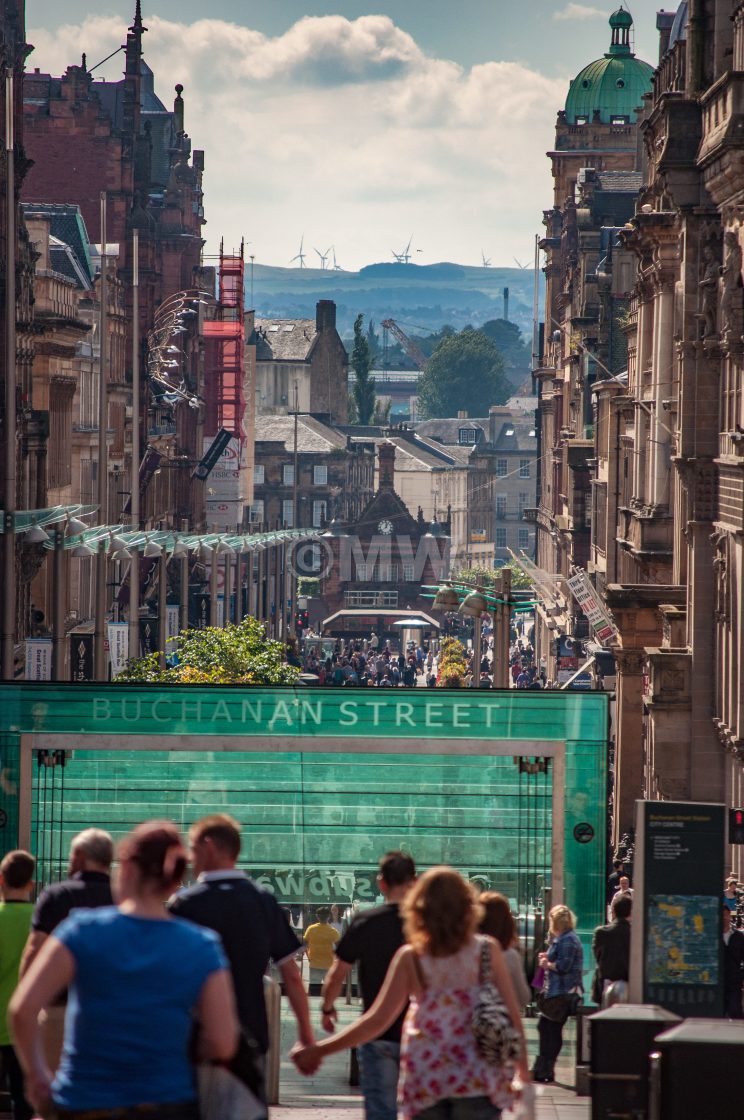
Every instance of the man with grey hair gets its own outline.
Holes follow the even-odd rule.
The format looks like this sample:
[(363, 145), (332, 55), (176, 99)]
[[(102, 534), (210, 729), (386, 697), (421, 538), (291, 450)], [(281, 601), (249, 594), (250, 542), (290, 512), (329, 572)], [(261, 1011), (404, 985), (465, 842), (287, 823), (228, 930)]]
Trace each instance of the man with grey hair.
[[(74, 909), (108, 906), (113, 904), (110, 880), (110, 870), (114, 852), (112, 838), (108, 832), (97, 828), (88, 828), (74, 837), (71, 844), (67, 879), (47, 886), (37, 900), (31, 922), (31, 930), (23, 954), (20, 967), (20, 976), (24, 975), (54, 929), (64, 921)], [(56, 1070), (61, 1053), (66, 999), (65, 995), (45, 1012), (43, 1037), (47, 1060), (52, 1071)]]

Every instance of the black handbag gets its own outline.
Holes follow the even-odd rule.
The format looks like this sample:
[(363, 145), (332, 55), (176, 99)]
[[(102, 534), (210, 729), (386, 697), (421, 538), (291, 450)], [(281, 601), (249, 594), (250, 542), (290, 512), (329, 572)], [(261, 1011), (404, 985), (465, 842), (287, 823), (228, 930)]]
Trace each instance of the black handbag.
[(581, 992), (573, 992), (549, 996), (544, 992), (538, 992), (536, 999), (537, 1011), (550, 1021), (563, 1024), (570, 1016), (575, 1015), (582, 1001)]
[(491, 979), (491, 954), (489, 941), (483, 941), (481, 945), (480, 976), (480, 987), (472, 1018), (472, 1030), (478, 1050), (484, 1060), (491, 1065), (502, 1066), (514, 1063), (519, 1057), (522, 1047), (522, 1039), (520, 1033), (514, 1025), (498, 989)]

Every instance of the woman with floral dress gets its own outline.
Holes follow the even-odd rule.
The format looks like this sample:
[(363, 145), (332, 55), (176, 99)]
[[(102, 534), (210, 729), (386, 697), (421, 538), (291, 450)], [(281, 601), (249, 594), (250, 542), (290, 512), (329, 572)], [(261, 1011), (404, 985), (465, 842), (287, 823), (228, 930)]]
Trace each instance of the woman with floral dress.
[(403, 1028), (399, 1088), (400, 1116), (408, 1120), (495, 1120), (510, 1100), (509, 1087), (514, 1070), (489, 1064), (478, 1051), (472, 1031), (473, 1012), (481, 985), (483, 945), (490, 963), (490, 977), (499, 990), (512, 1021), (523, 1037), (522, 1052), (515, 1066), (523, 1081), (530, 1080), (519, 1009), (500, 945), (491, 938), (475, 933), (483, 913), (474, 888), (460, 874), (448, 867), (434, 867), (420, 877), (403, 902), (404, 925), (408, 943), (394, 956), (377, 1000), (358, 1021), (337, 1034), (314, 1045), (294, 1048), (292, 1057), (303, 1072), (313, 1072), (324, 1056), (379, 1037), (410, 1003)]

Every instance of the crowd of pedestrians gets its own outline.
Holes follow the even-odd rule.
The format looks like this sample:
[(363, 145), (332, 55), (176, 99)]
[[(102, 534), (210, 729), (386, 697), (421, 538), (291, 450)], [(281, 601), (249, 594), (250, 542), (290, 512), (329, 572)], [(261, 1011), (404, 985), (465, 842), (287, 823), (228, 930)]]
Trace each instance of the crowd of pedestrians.
[(302, 664), (304, 672), (317, 676), (319, 685), (354, 687), (401, 687), (412, 688), (425, 683), (435, 684), (433, 651), (411, 642), (406, 650), (393, 649), (389, 640), (382, 642), (373, 633), (370, 639), (337, 639), (333, 651), (324, 655), (321, 649), (309, 639), (305, 639), (305, 652)]
[[(25, 851), (10, 852), (0, 866), (0, 1014), (11, 1026), (0, 1042), (16, 1120), (52, 1112), (57, 1120), (166, 1120), (233, 1120), (229, 1110), (204, 1112), (204, 1087), (218, 1071), (240, 1082), (251, 1096), (254, 1120), (266, 1115), (263, 1075), (269, 1041), (263, 980), (271, 963), (276, 967), (298, 1026), (293, 1059), (304, 1073), (313, 1072), (328, 1053), (358, 1044), (367, 1120), (393, 1120), (397, 1113), (426, 1120), (497, 1118), (510, 1097), (513, 1074), (530, 1081), (521, 1015), (529, 994), (507, 899), (494, 893), (479, 897), (471, 883), (450, 867), (433, 868), (418, 878), (412, 858), (403, 852), (389, 852), (380, 862), (377, 882), (385, 903), (358, 913), (348, 921), (324, 907), (303, 934), (327, 1039), (316, 1041), (297, 957), (303, 947), (277, 900), (238, 869), (241, 829), (229, 815), (215, 814), (195, 823), (185, 844), (172, 822), (150, 821), (138, 826), (117, 847), (101, 829), (87, 829), (72, 842), (68, 878), (43, 890), (34, 906), (30, 901), (36, 861)], [(518, 1042), (512, 1064), (500, 1065), (482, 1053), (469, 1026), (484, 983), (495, 984)], [(364, 1012), (352, 1026), (338, 1032), (335, 1003), (350, 972), (357, 965)], [(189, 864), (196, 879), (190, 887), (181, 886)]]

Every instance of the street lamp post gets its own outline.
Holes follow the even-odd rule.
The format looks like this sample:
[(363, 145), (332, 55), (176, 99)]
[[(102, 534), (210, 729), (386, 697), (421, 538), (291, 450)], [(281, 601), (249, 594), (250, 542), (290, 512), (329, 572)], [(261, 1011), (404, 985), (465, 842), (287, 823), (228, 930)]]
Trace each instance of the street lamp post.
[[(108, 331), (107, 284), (107, 240), (106, 219), (107, 197), (105, 192), (100, 193), (100, 225), (101, 247), (100, 259), (99, 376), (97, 495), (100, 522), (105, 525), (108, 521), (108, 465), (107, 442), (108, 412), (108, 356), (107, 335)], [(94, 654), (94, 679), (101, 681), (106, 677), (106, 658), (105, 643), (107, 592), (107, 543), (102, 539), (99, 543), (97, 556), (96, 575)]]
[(16, 611), (15, 527), (17, 439), (16, 422), (16, 219), (14, 145), (14, 105), (13, 72), (9, 66), (5, 77), (6, 108), (5, 133), (6, 175), (5, 333), (6, 337), (5, 385), (3, 435), (5, 446), (4, 465), (5, 469), (4, 490), (2, 632), (2, 679), (11, 681), (14, 677)]
[[(132, 235), (132, 428), (130, 494), (130, 522), (133, 530), (138, 531), (140, 526), (140, 354), (139, 291), (139, 231), (134, 229)], [(139, 552), (135, 547), (132, 551), (129, 572), (129, 628), (128, 655), (130, 659), (139, 656), (139, 607), (140, 595), (139, 572)]]

